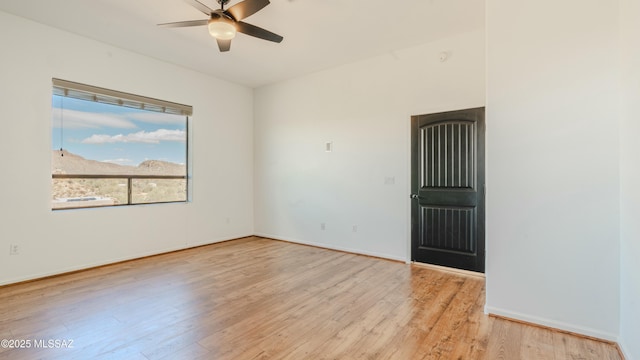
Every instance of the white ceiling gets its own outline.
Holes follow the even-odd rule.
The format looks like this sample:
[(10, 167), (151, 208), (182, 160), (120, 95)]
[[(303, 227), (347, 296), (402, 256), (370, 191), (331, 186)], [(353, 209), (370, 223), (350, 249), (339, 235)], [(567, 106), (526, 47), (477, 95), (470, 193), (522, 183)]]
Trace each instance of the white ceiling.
[[(484, 0), (271, 0), (271, 4), (244, 21), (282, 35), (285, 40), (278, 44), (240, 34), (233, 40), (230, 52), (220, 54), (214, 39), (209, 36), (206, 27), (176, 28), (160, 28), (155, 24), (185, 20), (206, 19), (205, 15), (181, 0), (1, 0), (0, 10), (185, 67), (236, 83), (256, 87), (328, 68), (432, 41), (441, 38), (484, 27)], [(200, 0), (213, 9), (220, 7), (214, 0)], [(232, 0), (227, 7), (240, 1)]]

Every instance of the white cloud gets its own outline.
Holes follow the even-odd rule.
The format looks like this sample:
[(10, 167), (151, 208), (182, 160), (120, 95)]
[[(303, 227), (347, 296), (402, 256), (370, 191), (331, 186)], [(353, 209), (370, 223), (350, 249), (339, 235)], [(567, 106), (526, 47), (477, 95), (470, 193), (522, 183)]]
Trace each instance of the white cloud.
[(159, 129), (152, 132), (141, 131), (125, 135), (121, 134), (115, 135), (114, 136), (99, 134), (95, 134), (88, 138), (82, 140), (82, 143), (87, 144), (121, 143), (158, 143), (162, 141), (171, 141), (186, 142), (186, 132), (183, 130), (177, 130)]
[(104, 113), (96, 113), (73, 110), (64, 110), (62, 114), (59, 109), (53, 109), (53, 125), (56, 129), (62, 127), (71, 129), (84, 128), (101, 128), (105, 127), (112, 128), (136, 128), (137, 126), (131, 121), (120, 115)]

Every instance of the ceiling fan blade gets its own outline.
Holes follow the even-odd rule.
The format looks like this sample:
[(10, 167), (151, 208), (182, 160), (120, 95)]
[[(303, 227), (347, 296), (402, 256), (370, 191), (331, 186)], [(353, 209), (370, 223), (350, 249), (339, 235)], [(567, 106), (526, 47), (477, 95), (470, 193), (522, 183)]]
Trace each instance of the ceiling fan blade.
[(197, 0), (182, 0), (185, 2), (189, 4), (206, 15), (210, 16), (211, 14), (214, 10), (203, 4)]
[(283, 37), (262, 28), (240, 21), (239, 20), (236, 24), (237, 31), (245, 34), (251, 36), (270, 41), (274, 42), (279, 43), (283, 40)]
[(270, 4), (270, 0), (245, 0), (229, 8), (224, 12), (233, 17), (236, 21), (240, 21), (245, 18), (250, 16), (257, 12), (266, 6)]
[(226, 52), (230, 50), (231, 40), (224, 40), (216, 39), (220, 52)]
[(183, 27), (200, 26), (207, 25), (209, 20), (193, 20), (191, 21), (184, 21), (158, 24), (158, 26), (163, 27), (173, 28), (174, 27)]

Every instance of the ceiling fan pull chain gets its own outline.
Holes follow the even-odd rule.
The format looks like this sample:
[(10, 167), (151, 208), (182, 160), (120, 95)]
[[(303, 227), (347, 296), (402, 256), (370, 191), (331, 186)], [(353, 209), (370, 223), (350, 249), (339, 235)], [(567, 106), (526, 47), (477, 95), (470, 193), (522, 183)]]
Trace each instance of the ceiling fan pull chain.
[(60, 152), (62, 158), (64, 155), (63, 151), (64, 127), (64, 98), (67, 94), (67, 89), (65, 89), (64, 92), (64, 96), (61, 97), (60, 118)]

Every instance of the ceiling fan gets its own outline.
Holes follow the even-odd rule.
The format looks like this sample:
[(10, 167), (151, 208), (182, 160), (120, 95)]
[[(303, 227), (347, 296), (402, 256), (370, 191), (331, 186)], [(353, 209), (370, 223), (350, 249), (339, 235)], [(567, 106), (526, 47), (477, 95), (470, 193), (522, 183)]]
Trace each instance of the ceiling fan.
[(201, 20), (184, 21), (158, 24), (158, 26), (165, 27), (182, 27), (201, 26), (208, 25), (209, 33), (216, 39), (220, 51), (225, 52), (230, 50), (231, 41), (235, 36), (237, 32), (243, 33), (247, 35), (274, 42), (279, 43), (283, 40), (283, 37), (259, 27), (246, 23), (241, 20), (254, 14), (269, 4), (270, 0), (245, 0), (232, 6), (225, 10), (225, 5), (231, 0), (216, 0), (221, 5), (220, 9), (212, 9), (197, 0), (183, 0), (209, 17), (209, 19)]

